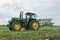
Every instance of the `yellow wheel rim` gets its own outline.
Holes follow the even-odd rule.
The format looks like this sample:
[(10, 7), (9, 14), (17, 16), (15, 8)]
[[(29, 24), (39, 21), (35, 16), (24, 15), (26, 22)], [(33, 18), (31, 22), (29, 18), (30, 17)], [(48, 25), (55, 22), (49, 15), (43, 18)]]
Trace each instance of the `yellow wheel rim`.
[(33, 29), (38, 29), (39, 26), (37, 22), (34, 22), (32, 25)]
[(14, 25), (14, 29), (17, 30), (19, 30), (21, 27), (20, 23), (15, 23)]

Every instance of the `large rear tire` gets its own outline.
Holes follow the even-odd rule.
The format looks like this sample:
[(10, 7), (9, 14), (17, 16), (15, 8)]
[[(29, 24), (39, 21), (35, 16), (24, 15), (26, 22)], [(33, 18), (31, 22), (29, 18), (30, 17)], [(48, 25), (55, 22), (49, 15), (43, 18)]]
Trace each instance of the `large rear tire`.
[(36, 30), (38, 30), (40, 25), (39, 26), (39, 22), (36, 20), (32, 20), (29, 24), (29, 29)]

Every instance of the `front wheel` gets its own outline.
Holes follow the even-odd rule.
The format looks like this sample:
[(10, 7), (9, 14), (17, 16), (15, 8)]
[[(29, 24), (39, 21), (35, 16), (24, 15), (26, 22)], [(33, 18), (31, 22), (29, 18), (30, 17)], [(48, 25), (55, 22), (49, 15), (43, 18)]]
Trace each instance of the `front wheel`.
[(14, 22), (12, 25), (12, 30), (17, 31), (21, 30), (22, 25), (21, 24), (20, 22)]

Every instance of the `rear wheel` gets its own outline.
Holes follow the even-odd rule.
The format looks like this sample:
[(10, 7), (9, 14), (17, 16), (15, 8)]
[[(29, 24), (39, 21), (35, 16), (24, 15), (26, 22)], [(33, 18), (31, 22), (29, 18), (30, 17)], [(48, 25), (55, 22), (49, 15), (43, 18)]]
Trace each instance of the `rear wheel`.
[(29, 28), (34, 30), (38, 30), (39, 28), (39, 22), (36, 20), (34, 20), (29, 23)]
[(12, 30), (17, 31), (21, 30), (22, 25), (21, 24), (20, 22), (14, 22), (12, 26)]

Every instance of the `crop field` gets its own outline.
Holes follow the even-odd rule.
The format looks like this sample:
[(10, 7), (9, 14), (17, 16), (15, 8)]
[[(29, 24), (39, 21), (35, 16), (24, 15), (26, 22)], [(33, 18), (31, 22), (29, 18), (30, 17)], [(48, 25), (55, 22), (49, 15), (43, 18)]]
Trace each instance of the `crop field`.
[(7, 28), (9, 27), (4, 26), (0, 26), (0, 40), (60, 40), (60, 27), (56, 26), (58, 27), (54, 27), (50, 26), (52, 27), (46, 26), (47, 27), (42, 27), (38, 30), (26, 30), (23, 28), (22, 27), (21, 31), (11, 31)]

